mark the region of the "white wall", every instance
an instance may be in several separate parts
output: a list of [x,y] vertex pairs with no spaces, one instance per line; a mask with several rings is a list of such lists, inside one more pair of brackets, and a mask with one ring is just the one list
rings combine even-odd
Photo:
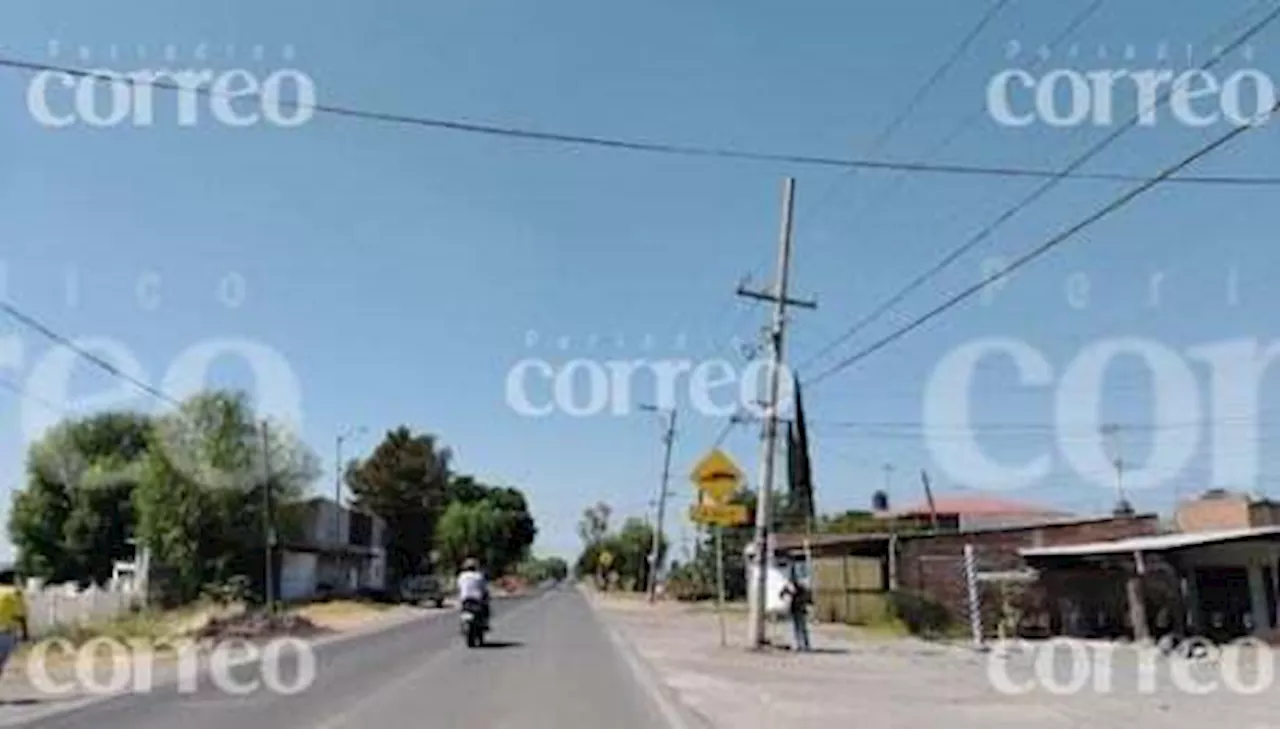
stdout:
[[282,556],[280,579],[280,599],[285,600],[295,600],[307,598],[313,596],[316,588],[317,555],[310,553],[294,552],[286,551]]

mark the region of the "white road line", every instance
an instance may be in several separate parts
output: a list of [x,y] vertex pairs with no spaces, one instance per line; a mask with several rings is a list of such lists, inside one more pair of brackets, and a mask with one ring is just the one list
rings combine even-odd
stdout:
[[654,669],[647,665],[634,648],[601,616],[597,612],[597,608],[588,595],[584,594],[593,615],[624,661],[636,680],[658,709],[670,729],[703,729],[691,725],[686,715],[668,695]]

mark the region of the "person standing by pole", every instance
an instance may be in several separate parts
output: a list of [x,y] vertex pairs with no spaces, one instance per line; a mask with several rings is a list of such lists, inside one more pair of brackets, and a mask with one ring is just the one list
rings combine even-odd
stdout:
[[798,652],[810,652],[811,648],[808,626],[808,615],[811,598],[809,589],[800,578],[796,567],[791,565],[788,582],[782,591],[781,596],[787,603],[793,628],[794,640],[794,649]]

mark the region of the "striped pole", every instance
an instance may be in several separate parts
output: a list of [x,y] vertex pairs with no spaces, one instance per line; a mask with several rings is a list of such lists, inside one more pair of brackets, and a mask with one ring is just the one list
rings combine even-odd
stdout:
[[964,565],[968,596],[970,624],[974,647],[980,649],[984,648],[981,613],[981,608],[979,596],[975,552],[972,544],[964,544]]

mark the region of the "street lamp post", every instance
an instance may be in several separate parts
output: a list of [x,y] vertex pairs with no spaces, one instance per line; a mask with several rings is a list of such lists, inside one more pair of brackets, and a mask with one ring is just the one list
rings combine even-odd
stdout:
[[341,526],[342,510],[342,450],[344,442],[368,431],[364,426],[355,426],[340,432],[335,439],[335,463],[334,486],[335,515],[334,520],[335,529],[334,534],[334,541],[337,545],[342,542]]

